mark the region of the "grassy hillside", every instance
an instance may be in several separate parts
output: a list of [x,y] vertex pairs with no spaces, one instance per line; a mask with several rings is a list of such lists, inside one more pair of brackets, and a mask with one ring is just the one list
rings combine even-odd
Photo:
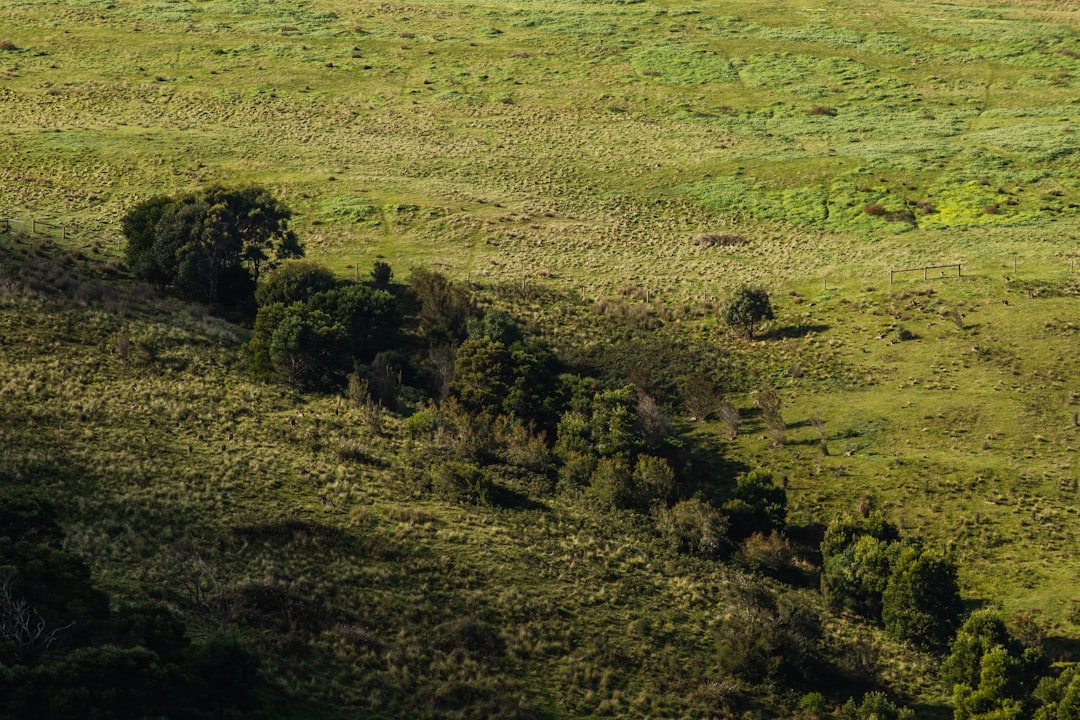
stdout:
[[[645,378],[689,443],[714,449],[722,487],[737,468],[768,467],[787,484],[791,525],[810,533],[861,502],[958,559],[964,598],[1035,622],[1054,660],[1074,660],[1080,632],[1077,310],[1080,293],[1080,178],[1076,134],[1080,12],[1069,2],[682,3],[648,2],[336,3],[80,1],[0,5],[0,216],[64,226],[29,238],[0,233],[0,423],[4,485],[57,501],[68,548],[88,561],[98,584],[117,598],[151,595],[173,605],[196,632],[210,632],[217,620],[183,595],[186,579],[213,576],[244,597],[238,624],[266,660],[290,713],[426,715],[456,704],[489,715],[714,716],[728,711],[791,714],[799,693],[781,687],[756,707],[748,687],[731,686],[717,649],[739,618],[745,569],[672,554],[643,515],[607,513],[520,475],[500,478],[516,502],[478,508],[431,495],[416,474],[431,458],[405,425],[419,390],[394,413],[252,380],[240,349],[249,331],[133,285],[121,266],[119,217],[139,199],[218,183],[263,183],[289,204],[308,255],[347,277],[362,277],[382,257],[401,275],[425,263],[471,285],[573,361],[614,379]],[[928,716],[949,711],[931,659],[859,623],[825,614],[825,663],[839,667],[859,690],[883,687]],[[752,343],[730,336],[715,312],[732,287],[752,281],[771,292],[778,318]],[[689,372],[713,376],[742,413],[735,439],[716,421],[690,421],[681,393]],[[767,389],[779,390],[788,431],[776,447],[754,404]],[[808,607],[822,608],[809,580],[789,591]],[[495,648],[491,662],[476,648],[455,654],[463,635]]]

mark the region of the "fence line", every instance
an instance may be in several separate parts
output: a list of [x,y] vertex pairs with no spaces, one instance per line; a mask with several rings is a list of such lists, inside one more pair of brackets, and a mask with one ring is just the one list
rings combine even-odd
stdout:
[[961,277],[961,263],[950,264],[918,267],[912,268],[890,269],[889,273],[890,285],[892,285],[894,280],[894,274],[899,273],[923,271],[923,281],[928,280],[928,270],[932,269],[957,268],[957,277]]
[[53,237],[59,236],[62,240],[66,240],[68,236],[68,227],[36,219],[0,218],[0,233],[15,232],[23,233],[31,236],[42,235]]

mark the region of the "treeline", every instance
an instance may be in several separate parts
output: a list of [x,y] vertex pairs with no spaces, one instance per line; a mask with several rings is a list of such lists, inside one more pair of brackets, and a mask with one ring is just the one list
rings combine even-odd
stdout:
[[[700,705],[721,716],[775,711],[806,718],[910,718],[904,699],[885,695],[873,661],[862,661],[857,650],[829,637],[818,608],[860,619],[940,659],[944,679],[952,689],[955,719],[1074,720],[1080,716],[1080,672],[1055,670],[1040,651],[1013,636],[999,617],[984,610],[971,614],[960,595],[954,560],[911,538],[875,513],[837,519],[815,537],[804,528],[788,528],[785,481],[764,468],[732,467],[717,451],[682,434],[644,376],[604,368],[623,368],[622,359],[561,353],[510,316],[438,272],[417,267],[400,283],[387,263],[377,262],[363,281],[342,280],[318,264],[298,259],[303,251],[288,227],[289,211],[261,189],[214,188],[173,198],[157,197],[137,205],[124,220],[128,264],[134,276],[190,301],[202,302],[252,327],[244,354],[247,371],[266,382],[286,384],[301,392],[339,394],[372,412],[401,411],[404,442],[393,473],[409,494],[505,508],[536,507],[556,495],[601,518],[622,512],[666,551],[695,563],[728,563],[736,578],[711,656],[723,680],[699,692]],[[111,608],[80,560],[64,552],[51,506],[24,498],[0,500],[0,716],[45,717],[71,716],[77,704],[102,708],[97,717],[271,717],[256,659],[235,637],[217,632],[194,642],[165,601]],[[706,373],[689,371],[682,380],[682,400],[700,417],[715,413],[734,431],[739,416]],[[741,314],[727,321],[751,338],[757,323],[773,315],[766,297],[745,293]],[[772,435],[784,441],[778,399],[763,392],[762,413]],[[364,457],[363,448],[352,448],[339,458]],[[498,628],[486,628],[484,637],[498,639]]]

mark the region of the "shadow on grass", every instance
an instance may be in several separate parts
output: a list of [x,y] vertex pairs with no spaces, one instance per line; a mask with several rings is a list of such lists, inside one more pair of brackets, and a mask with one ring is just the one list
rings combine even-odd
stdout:
[[736,476],[751,470],[745,463],[725,457],[725,444],[720,438],[710,435],[688,437],[685,441],[687,460],[685,474],[685,484],[680,494],[687,497],[699,494],[714,504],[718,504],[729,497],[734,486]]
[[488,493],[487,500],[491,506],[504,509],[517,510],[533,510],[546,511],[550,509],[548,505],[532,498],[520,492],[499,484],[493,484]]
[[802,338],[812,334],[819,333],[829,330],[831,326],[823,324],[800,324],[772,328],[760,337],[770,340],[791,339]]
[[1043,646],[1046,653],[1053,662],[1062,663],[1076,662],[1080,657],[1080,639],[1055,636],[1048,636],[1043,641]]

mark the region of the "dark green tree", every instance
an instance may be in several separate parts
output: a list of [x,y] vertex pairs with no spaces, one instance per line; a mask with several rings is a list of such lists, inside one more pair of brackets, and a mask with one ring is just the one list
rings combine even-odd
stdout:
[[735,541],[740,541],[755,533],[768,534],[774,530],[783,529],[786,523],[787,497],[785,488],[775,484],[772,474],[766,470],[758,469],[738,477],[734,496],[722,507],[729,517],[729,536]]
[[957,579],[957,569],[953,562],[913,545],[908,545],[901,550],[894,562],[891,577],[882,597],[882,620],[886,631],[898,638],[909,640],[926,649],[940,649],[946,646],[959,625],[963,610]]
[[755,331],[761,322],[773,319],[774,313],[768,294],[765,290],[757,287],[742,286],[737,289],[721,311],[722,320],[735,331],[743,335],[747,339],[752,339]]
[[295,234],[287,227],[291,212],[266,190],[258,187],[229,188],[216,185],[200,191],[169,198],[158,196],[138,204],[122,218],[122,228],[128,243],[126,252],[129,265],[137,278],[165,287],[172,287],[176,293],[189,300],[233,306],[249,304],[262,269],[280,260],[303,255]]
[[391,266],[387,263],[383,261],[375,261],[371,271],[371,276],[372,282],[376,288],[385,289],[389,286],[393,279],[393,272]]
[[424,268],[413,268],[409,281],[409,289],[419,306],[417,315],[421,332],[432,343],[458,342],[466,336],[467,323],[476,312],[468,291],[437,272]]
[[275,303],[289,305],[295,302],[306,302],[316,294],[335,289],[338,285],[338,281],[329,269],[317,263],[308,261],[295,261],[285,263],[264,277],[255,290],[255,300],[259,307]]

